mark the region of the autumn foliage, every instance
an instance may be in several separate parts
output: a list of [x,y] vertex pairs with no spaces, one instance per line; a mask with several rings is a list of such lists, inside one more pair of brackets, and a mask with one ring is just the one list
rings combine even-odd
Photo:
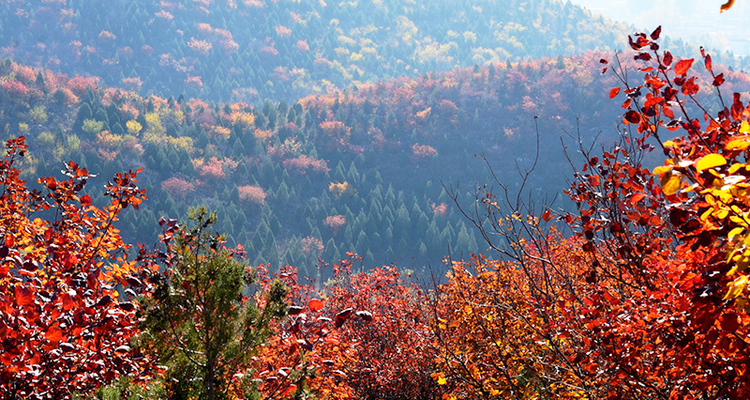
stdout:
[[[66,164],[66,179],[40,178],[44,192],[28,190],[16,165],[26,150],[23,138],[11,140],[0,170],[3,188],[0,198],[0,340],[0,393],[7,398],[65,398],[74,393],[90,393],[124,375],[138,380],[152,361],[135,348],[139,333],[134,321],[139,304],[150,305],[146,330],[154,339],[147,353],[174,366],[194,366],[157,376],[172,394],[241,397],[251,393],[265,398],[386,399],[544,399],[744,399],[750,397],[749,315],[750,243],[750,107],[738,93],[726,100],[722,94],[729,75],[703,51],[701,60],[681,59],[659,48],[660,30],[630,37],[631,60],[600,59],[604,72],[618,82],[608,97],[624,101],[619,139],[614,145],[595,152],[580,139],[567,158],[575,170],[567,193],[573,206],[567,211],[531,203],[498,180],[499,190],[478,186],[472,209],[465,209],[454,191],[455,207],[483,236],[489,253],[446,262],[449,274],[419,286],[393,266],[360,271],[361,259],[353,254],[331,266],[320,261],[322,281],[300,276],[293,265],[269,272],[267,265],[245,268],[209,228],[217,219],[213,215],[192,234],[173,220],[162,219],[164,252],[141,253],[140,263],[126,260],[123,242],[112,224],[123,209],[138,206],[145,195],[137,186],[137,173],[118,174],[105,190],[112,202],[99,209],[83,191],[92,174],[74,163]],[[308,100],[320,110],[318,127],[337,149],[354,150],[351,127],[323,112],[340,101],[332,95]],[[432,108],[423,103],[403,124],[415,130],[434,117],[454,125],[462,108],[444,98]],[[294,153],[292,144],[271,143],[277,131],[259,128],[252,131],[259,144],[269,144],[279,154],[288,151],[298,172],[328,169]],[[206,182],[226,179],[238,163],[211,157],[198,170]],[[327,186],[332,198],[343,201],[356,198],[355,180],[336,181]],[[259,185],[238,186],[237,198],[262,206],[268,196]],[[316,257],[325,250],[320,237],[308,235],[299,242],[300,251]],[[357,223],[341,213],[324,218],[333,234]],[[195,190],[186,180],[174,178],[162,188],[182,197]],[[431,146],[414,144],[412,151],[420,161],[438,154]],[[162,117],[150,112],[147,130],[158,130]],[[642,82],[629,80],[625,70],[636,63]],[[664,155],[663,166],[648,168],[643,160]],[[434,215],[446,215],[447,204],[431,204]],[[225,140],[233,134],[227,128],[213,132]],[[529,96],[521,108],[533,110],[536,101]],[[234,119],[231,107],[218,118]],[[509,70],[509,83],[521,77]],[[236,127],[255,122],[234,120]],[[705,73],[693,74],[700,64]]]
[[63,180],[52,177],[40,178],[38,182],[43,191],[29,189],[20,176],[18,164],[26,152],[25,139],[21,137],[7,142],[7,153],[0,166],[0,233],[2,237],[0,268],[0,338],[2,345],[0,356],[0,398],[69,398],[74,393],[88,393],[122,376],[137,378],[144,374],[147,363],[140,351],[131,347],[131,338],[136,334],[135,317],[138,306],[132,302],[142,286],[143,271],[125,257],[126,247],[113,224],[121,211],[129,207],[138,208],[145,195],[137,186],[136,171],[118,175],[106,185],[106,194],[112,201],[100,208],[92,204],[92,199],[82,190],[94,175],[72,162],[66,165]]
[[[434,377],[446,387],[448,396],[515,398],[670,398],[674,399],[743,398],[748,397],[748,325],[745,262],[746,209],[745,194],[748,119],[750,113],[737,93],[730,104],[721,100],[722,73],[715,70],[707,53],[702,58],[717,94],[715,115],[697,94],[705,84],[689,73],[694,59],[678,59],[658,47],[659,30],[633,36],[630,43],[644,76],[643,84],[631,84],[618,62],[600,61],[621,80],[621,86],[610,91],[613,98],[625,93],[622,138],[613,149],[596,154],[582,144],[578,150],[585,158],[568,193],[576,206],[577,213],[544,211],[538,219],[529,206],[504,191],[497,197],[485,186],[477,192],[483,211],[467,214],[483,233],[491,248],[508,261],[498,262],[476,257],[471,263],[456,263],[450,282],[442,288],[448,307],[435,306],[444,368]],[[652,171],[640,164],[643,157],[657,147],[667,158],[664,165]],[[577,233],[567,240],[544,224],[555,219]]]
[[353,267],[362,260],[350,254],[349,258],[330,266],[325,265],[320,268],[332,268],[333,277],[324,287],[298,276],[294,268],[288,267],[275,276],[283,280],[290,289],[289,300],[289,315],[277,328],[277,333],[258,354],[257,377],[262,380],[261,393],[268,398],[299,398],[310,394],[331,399],[359,399],[366,398],[389,399],[436,398],[441,394],[430,374],[434,372],[433,335],[429,325],[429,317],[423,314],[424,293],[415,285],[408,283],[395,267],[380,268],[369,272],[354,272]]

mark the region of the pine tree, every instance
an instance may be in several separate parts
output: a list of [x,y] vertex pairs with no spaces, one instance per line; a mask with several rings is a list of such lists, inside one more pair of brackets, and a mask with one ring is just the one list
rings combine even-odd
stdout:
[[[143,328],[145,333],[143,340],[156,355],[162,365],[168,366],[162,381],[174,398],[197,398],[210,400],[226,398],[229,384],[224,378],[232,376],[248,363],[256,348],[271,335],[270,322],[286,315],[287,307],[285,299],[288,290],[278,280],[265,295],[265,306],[261,308],[245,293],[254,282],[255,272],[236,260],[231,252],[222,246],[222,237],[214,233],[212,228],[216,221],[216,215],[207,213],[204,208],[190,211],[191,226],[180,228],[174,243],[169,243],[158,285],[152,297],[145,300]],[[244,381],[245,386],[251,390],[250,381]]]

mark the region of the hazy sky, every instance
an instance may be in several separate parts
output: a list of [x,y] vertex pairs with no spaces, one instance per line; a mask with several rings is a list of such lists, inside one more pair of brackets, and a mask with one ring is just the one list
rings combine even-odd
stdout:
[[663,33],[673,38],[680,37],[694,44],[716,49],[730,50],[739,55],[750,55],[750,0],[738,0],[729,11],[719,14],[720,6],[726,0],[571,0],[572,3],[581,5],[606,17],[631,24],[645,31],[650,31],[659,25],[663,25]]

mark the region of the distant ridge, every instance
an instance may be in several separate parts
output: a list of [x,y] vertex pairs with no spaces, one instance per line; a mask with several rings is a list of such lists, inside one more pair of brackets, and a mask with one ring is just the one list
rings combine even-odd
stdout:
[[394,0],[353,1],[183,0],[146,2],[123,0],[92,1],[72,0],[48,1],[37,0],[21,1],[11,0],[0,5],[0,55],[33,66],[69,74],[100,76],[108,86],[126,86],[146,95],[199,97],[211,101],[243,101],[253,103],[267,99],[289,101],[309,94],[402,76],[413,76],[432,71],[581,53],[587,50],[612,50],[622,47],[630,30],[624,25],[594,17],[578,6],[551,0],[480,0],[476,1]]

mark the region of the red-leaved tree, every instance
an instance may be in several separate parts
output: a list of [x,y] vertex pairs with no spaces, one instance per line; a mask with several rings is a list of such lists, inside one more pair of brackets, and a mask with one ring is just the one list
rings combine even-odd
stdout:
[[69,398],[76,393],[85,395],[123,375],[137,379],[142,375],[146,361],[139,352],[130,347],[131,339],[136,332],[135,321],[136,305],[131,301],[142,286],[141,273],[133,261],[127,261],[123,250],[127,249],[113,224],[122,210],[128,207],[137,208],[145,196],[145,191],[137,187],[136,172],[118,174],[106,186],[106,194],[112,201],[102,208],[93,205],[90,197],[81,193],[92,174],[72,162],[65,166],[64,179],[49,177],[38,179],[44,191],[30,190],[22,179],[17,164],[27,150],[24,137],[7,141],[7,154],[0,164],[0,341],[0,397],[30,399]]

